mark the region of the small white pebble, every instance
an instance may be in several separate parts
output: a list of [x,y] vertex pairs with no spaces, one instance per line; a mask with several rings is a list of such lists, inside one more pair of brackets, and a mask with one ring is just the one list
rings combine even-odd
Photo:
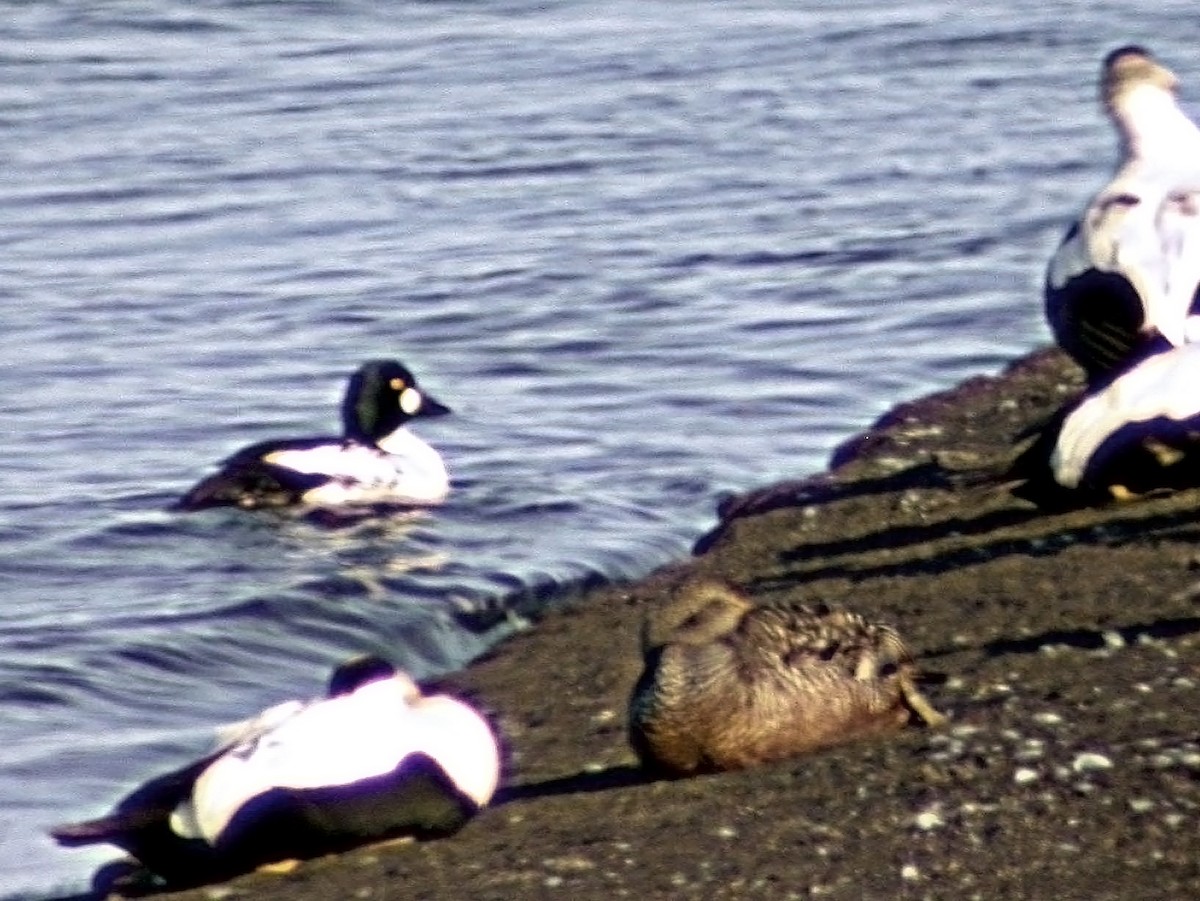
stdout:
[[921,877],[921,873],[918,867],[912,864],[907,864],[902,867],[900,872],[901,878],[907,881],[918,881]]
[[1105,646],[1111,649],[1120,649],[1125,647],[1127,643],[1119,631],[1112,630],[1103,632],[1102,636]]
[[1052,711],[1041,711],[1033,715],[1033,720],[1038,723],[1044,725],[1055,725],[1060,724],[1064,721],[1061,715]]
[[1099,770],[1109,769],[1113,767],[1113,761],[1108,757],[1099,753],[1089,752],[1084,752],[1077,755],[1072,763],[1072,769],[1077,773]]
[[728,826],[721,826],[716,831],[716,835],[721,838],[728,839],[732,839],[738,836],[737,830]]
[[941,815],[936,810],[930,809],[917,814],[914,820],[917,827],[924,831],[930,831],[946,824]]
[[1154,808],[1155,803],[1152,799],[1146,798],[1131,798],[1128,802],[1130,809],[1135,813],[1145,813]]
[[564,881],[562,877],[556,875],[552,875],[545,878],[544,885],[549,888],[556,888],[562,885],[563,881]]
[[1029,767],[1021,767],[1014,771],[1013,779],[1016,784],[1021,785],[1028,784],[1036,781],[1041,777],[1037,770]]
[[1149,694],[1153,693],[1154,689],[1152,685],[1145,683],[1136,683],[1133,687],[1137,692],[1144,694]]

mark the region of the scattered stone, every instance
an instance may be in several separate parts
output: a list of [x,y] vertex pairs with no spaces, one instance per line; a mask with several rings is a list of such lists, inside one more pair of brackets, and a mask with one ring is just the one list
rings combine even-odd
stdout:
[[1127,643],[1122,635],[1118,631],[1112,630],[1103,632],[1102,636],[1105,646],[1110,649],[1116,650],[1126,647]]
[[945,821],[938,811],[932,809],[928,809],[917,814],[915,818],[915,823],[918,828],[924,831],[930,831],[944,825]]
[[1013,779],[1016,784],[1023,785],[1038,781],[1040,777],[1039,773],[1036,769],[1028,767],[1020,767],[1014,773]]
[[1110,769],[1114,766],[1111,759],[1101,754],[1092,752],[1084,752],[1077,755],[1072,764],[1072,769],[1077,773]]

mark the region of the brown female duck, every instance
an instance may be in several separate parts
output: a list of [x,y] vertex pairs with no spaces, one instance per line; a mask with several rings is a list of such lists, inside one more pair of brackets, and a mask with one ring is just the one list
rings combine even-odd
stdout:
[[643,629],[644,670],[630,700],[630,741],[645,767],[674,775],[741,768],[903,728],[914,716],[931,726],[945,722],[915,687],[915,670],[906,647],[894,630],[847,611],[793,604],[754,605],[747,597],[723,582],[707,580],[685,583],[671,601],[648,616]]

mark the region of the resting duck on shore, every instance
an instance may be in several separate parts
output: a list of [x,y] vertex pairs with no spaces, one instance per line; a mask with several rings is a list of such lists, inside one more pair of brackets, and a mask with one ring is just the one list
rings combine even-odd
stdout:
[[404,835],[431,837],[455,831],[491,799],[499,780],[500,762],[497,740],[488,722],[468,704],[444,695],[424,696],[414,681],[377,657],[358,658],[334,670],[327,697],[307,703],[290,701],[268,709],[255,718],[221,730],[225,740],[215,751],[176,771],[151,780],[123,799],[112,813],[100,819],[57,827],[50,834],[67,847],[107,842],[126,850],[148,869],[172,882],[195,883],[221,878],[271,862],[310,857],[381,838]]
[[792,604],[757,605],[723,582],[704,580],[684,584],[670,603],[648,615],[643,632],[644,669],[630,700],[630,741],[645,767],[672,776],[742,768],[858,739],[897,731],[916,717],[931,726],[945,722],[915,687],[915,671],[905,646],[895,631],[846,611]]
[[1154,490],[1200,486],[1200,343],[1167,350],[1144,359],[1108,383],[1092,388],[1065,410],[1018,462],[1018,471],[1030,479],[1031,486],[1020,493],[1039,501],[1110,499],[1123,499]]
[[1158,347],[1183,344],[1200,334],[1200,321],[1194,316],[1200,282],[1200,131],[1179,107],[1176,97],[1177,77],[1142,48],[1128,45],[1111,52],[1104,61],[1101,80],[1102,102],[1120,137],[1121,161],[1113,180],[1090,201],[1079,220],[1071,227],[1048,265],[1045,287],[1045,312],[1057,341],[1095,380]]
[[270,440],[254,444],[226,459],[218,472],[200,481],[177,502],[176,509],[193,510],[225,505],[252,508],[298,505],[333,507],[360,505],[434,505],[442,502],[450,489],[447,470],[439,453],[406,428],[411,418],[441,415],[451,411],[419,388],[411,372],[395,360],[376,360],[365,363],[351,376],[342,404],[343,436]]

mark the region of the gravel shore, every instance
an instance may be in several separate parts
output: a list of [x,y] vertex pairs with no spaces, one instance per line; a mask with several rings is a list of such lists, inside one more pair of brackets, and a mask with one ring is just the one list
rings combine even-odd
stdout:
[[[510,753],[508,785],[499,801],[450,839],[378,845],[305,863],[286,875],[257,874],[168,896],[179,901],[371,899],[648,898],[1044,898],[1115,899],[1200,897],[1200,856],[1196,850],[1200,785],[1200,491],[1051,514],[1013,496],[1001,481],[1020,435],[1079,389],[1079,371],[1055,350],[1019,360],[1010,370],[898,408],[836,453],[829,473],[732,499],[693,556],[634,583],[590,590],[447,682],[493,713]],[[952,721],[943,730],[912,729],[890,739],[855,744],[749,771],[673,781],[647,781],[638,771],[625,737],[625,704],[639,669],[638,632],[644,610],[679,579],[698,573],[722,576],[759,599],[796,598],[842,605],[897,626],[930,677],[926,694]]]

